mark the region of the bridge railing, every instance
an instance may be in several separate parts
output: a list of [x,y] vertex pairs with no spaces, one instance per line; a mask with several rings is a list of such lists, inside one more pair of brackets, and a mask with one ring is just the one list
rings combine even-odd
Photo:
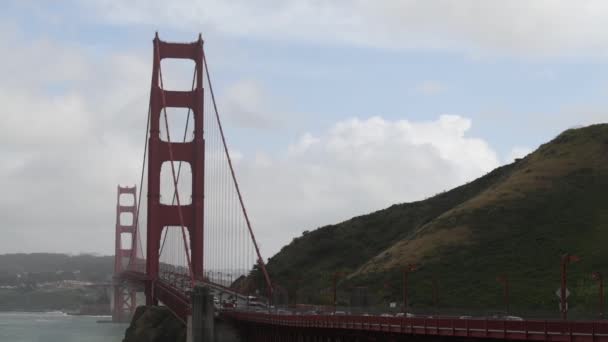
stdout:
[[128,270],[132,272],[136,272],[145,273],[146,266],[146,262],[145,259],[135,257],[130,259],[127,269]]
[[[441,308],[423,307],[425,308],[413,307],[408,309],[405,313],[415,316],[430,317],[465,317],[477,319],[490,318],[499,318],[509,316],[532,320],[545,320],[550,319],[559,320],[562,314],[557,310],[537,310],[526,308],[517,308],[507,312],[503,310],[491,308],[487,309],[464,307]],[[276,305],[276,309],[285,310],[303,313],[313,311],[320,313],[331,313],[336,311],[352,315],[374,315],[379,316],[384,314],[393,316],[399,313],[404,313],[404,309],[398,308],[390,308],[386,305],[370,306],[361,307],[353,306],[338,306],[334,307],[330,305],[296,304],[298,305],[289,304],[291,305]],[[568,317],[574,320],[594,320],[599,319],[599,313],[587,310],[578,310],[574,309],[569,311]]]
[[228,317],[238,321],[277,326],[308,328],[356,330],[427,335],[458,336],[526,340],[530,339],[539,340],[566,341],[608,341],[608,322],[596,321],[571,321],[531,320],[515,321],[492,319],[461,319],[453,317],[435,318],[420,318],[342,315],[318,315],[272,314],[233,311],[222,313]]

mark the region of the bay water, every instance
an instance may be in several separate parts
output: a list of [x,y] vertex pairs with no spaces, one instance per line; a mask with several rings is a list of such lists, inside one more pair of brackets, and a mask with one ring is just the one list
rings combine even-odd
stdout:
[[87,316],[70,316],[60,312],[36,313],[26,313],[0,312],[0,342],[121,342],[128,324],[116,324],[110,323],[106,324],[96,322],[100,320],[110,321],[111,317]]

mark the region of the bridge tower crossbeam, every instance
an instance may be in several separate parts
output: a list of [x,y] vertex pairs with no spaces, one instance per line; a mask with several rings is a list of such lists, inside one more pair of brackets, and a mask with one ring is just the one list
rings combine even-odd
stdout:
[[[188,232],[190,244],[188,250],[192,277],[194,281],[203,281],[203,260],[204,176],[205,144],[203,133],[203,52],[203,42],[201,37],[193,43],[172,43],[160,41],[157,34],[154,40],[154,54],[150,100],[150,129],[148,141],[148,177],[146,275],[146,305],[158,305],[158,299],[155,295],[155,285],[159,278],[159,268],[162,228],[173,226],[180,226]],[[161,167],[164,162],[185,162],[190,164],[192,175],[192,204],[177,203],[172,205],[160,204],[160,191]],[[190,108],[194,119],[194,139],[189,142],[181,142],[161,141],[160,136],[161,115],[166,108]],[[162,88],[162,80],[161,61],[166,58],[173,59],[192,59],[195,64],[196,82],[192,91],[171,91]]]

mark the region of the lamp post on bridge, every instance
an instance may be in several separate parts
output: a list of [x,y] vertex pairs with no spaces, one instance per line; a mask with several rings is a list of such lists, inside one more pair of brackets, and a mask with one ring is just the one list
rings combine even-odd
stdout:
[[496,278],[498,282],[502,284],[504,289],[504,293],[503,298],[504,296],[504,302],[506,313],[508,315],[510,310],[509,305],[509,280],[507,276],[503,274],[504,275],[500,275]]
[[600,319],[604,319],[604,305],[603,284],[603,278],[601,273],[597,272],[592,272],[592,279],[598,281],[598,289],[599,299],[598,297],[599,303],[599,313]]
[[338,277],[346,275],[342,272],[334,272],[333,279],[333,310],[334,314],[336,312],[337,300],[337,283]]
[[293,289],[294,299],[294,307],[298,308],[297,307],[297,303],[298,297],[297,297],[299,286],[299,284],[301,280],[301,278],[297,277],[292,279],[294,285]]
[[403,268],[402,275],[403,273],[403,308],[404,314],[407,310],[408,298],[408,275],[409,273],[414,271],[417,269],[417,265],[413,264],[409,264],[407,267]]
[[580,257],[566,253],[562,255],[561,260],[561,275],[560,298],[560,307],[563,320],[567,320],[567,313],[568,309],[567,304],[567,266],[568,264],[576,262],[580,260]]
[[439,290],[438,283],[436,275],[433,275],[432,278],[432,284],[433,304],[435,308],[435,310],[436,312],[438,308],[439,294]]

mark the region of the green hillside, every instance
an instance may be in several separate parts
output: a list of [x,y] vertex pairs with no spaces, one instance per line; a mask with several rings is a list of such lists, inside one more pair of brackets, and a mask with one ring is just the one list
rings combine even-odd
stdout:
[[510,278],[512,311],[526,313],[546,311],[557,313],[557,298],[554,293],[559,284],[560,256],[566,252],[582,256],[582,261],[569,266],[570,310],[575,315],[593,314],[597,304],[597,286],[590,278],[591,271],[604,271],[608,277],[608,248],[603,247],[608,239],[608,125],[596,125],[566,131],[525,158],[499,168],[472,182],[423,201],[394,205],[386,209],[315,230],[295,239],[269,261],[268,268],[273,280],[288,290],[292,298],[297,285],[299,302],[330,303],[331,277],[337,270],[346,274],[339,283],[340,301],[346,303],[352,286],[367,286],[370,293],[381,304],[392,301],[401,301],[401,268],[410,263],[419,264],[419,270],[410,275],[410,301],[413,309],[425,309],[432,305],[431,278],[436,277],[439,287],[441,308],[491,309],[502,310],[502,288],[495,278],[504,273]]
[[75,279],[87,281],[100,282],[109,281],[113,275],[114,260],[114,256],[99,256],[84,254],[70,256],[70,255],[55,253],[17,253],[15,254],[0,254],[0,285],[11,285],[19,279],[18,275],[22,276],[25,274],[35,282],[61,280],[64,279]]
[[108,283],[112,281],[114,256],[98,256],[83,254],[73,256],[53,253],[19,253],[15,254],[0,254],[0,311],[46,311],[53,310],[76,311],[83,309],[90,313],[105,314],[109,311],[109,298],[105,288],[77,286],[71,286],[62,282],[77,281],[99,283]]

